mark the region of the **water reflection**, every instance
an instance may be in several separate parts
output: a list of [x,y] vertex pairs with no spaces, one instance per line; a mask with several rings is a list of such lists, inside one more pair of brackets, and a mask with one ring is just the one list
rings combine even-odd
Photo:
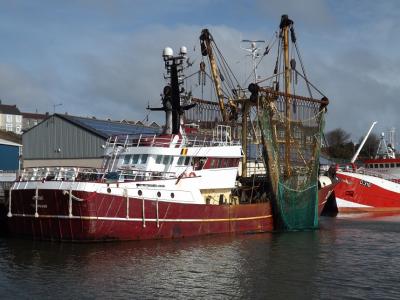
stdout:
[[369,298],[400,298],[400,289],[397,283],[400,264],[399,247],[400,218],[393,216],[375,218],[322,218],[320,230],[307,232],[241,235],[231,236],[213,236],[172,240],[84,244],[38,242],[16,239],[0,239],[0,287],[4,297],[55,298],[136,298],[145,299],[164,298],[263,299],[267,298],[278,299]]
[[[216,236],[204,238],[100,244],[76,244],[37,242],[25,240],[9,239],[1,240],[0,247],[1,258],[0,265],[5,265],[14,271],[4,274],[5,278],[1,282],[1,286],[17,290],[21,287],[26,287],[30,294],[39,296],[48,291],[55,292],[61,295],[75,297],[101,295],[106,297],[138,295],[142,298],[155,296],[174,297],[178,294],[196,296],[216,295],[234,297],[240,297],[241,293],[237,288],[237,274],[241,273],[241,260],[240,253],[241,243],[245,242],[248,236]],[[268,238],[268,234],[264,234],[262,239]],[[65,287],[72,287],[67,293]]]

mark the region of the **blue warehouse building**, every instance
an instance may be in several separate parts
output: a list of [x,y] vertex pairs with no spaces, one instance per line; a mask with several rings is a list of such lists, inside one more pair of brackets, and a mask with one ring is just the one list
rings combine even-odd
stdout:
[[5,171],[15,171],[19,169],[19,162],[20,150],[22,145],[14,142],[9,141],[4,139],[0,139],[0,171],[4,172]]

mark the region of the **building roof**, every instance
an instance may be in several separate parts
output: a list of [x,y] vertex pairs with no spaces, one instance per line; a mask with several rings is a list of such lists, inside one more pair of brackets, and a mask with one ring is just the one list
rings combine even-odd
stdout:
[[22,142],[22,140],[21,135],[19,135],[11,131],[6,131],[0,130],[0,139],[4,141],[5,140],[12,143],[21,144]]
[[16,143],[3,139],[0,138],[0,145],[14,146],[18,147],[22,147],[22,144]]
[[158,128],[145,126],[127,123],[123,123],[114,121],[94,119],[60,114],[55,114],[55,116],[59,117],[84,129],[90,131],[95,134],[104,138],[107,138],[111,136],[118,135],[134,134],[151,135],[158,134],[161,130]]
[[23,118],[36,119],[44,119],[48,117],[49,115],[48,113],[46,114],[33,113],[21,112],[21,113],[23,117]]
[[155,122],[153,122],[148,126],[153,127],[158,127],[156,128],[162,127]]
[[4,114],[21,115],[21,113],[17,107],[15,106],[17,105],[10,105],[0,104],[0,113]]

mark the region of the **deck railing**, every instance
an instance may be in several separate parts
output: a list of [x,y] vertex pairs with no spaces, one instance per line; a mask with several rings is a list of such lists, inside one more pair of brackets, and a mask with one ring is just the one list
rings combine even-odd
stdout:
[[177,175],[173,172],[164,172],[148,171],[137,169],[132,169],[128,170],[124,169],[119,169],[112,172],[107,172],[101,169],[79,168],[44,167],[42,168],[27,168],[22,170],[17,180],[22,181],[68,181],[99,182],[103,182],[107,183],[114,182],[145,181],[153,180],[172,179],[177,178]]
[[115,146],[134,147],[139,147],[143,146],[152,147],[204,147],[220,146],[240,145],[240,141],[226,141],[214,139],[212,137],[192,138],[193,139],[180,138],[174,142],[174,137],[164,137],[155,135],[153,136],[148,136],[137,135],[133,136],[115,136],[109,139],[106,146],[115,145]]

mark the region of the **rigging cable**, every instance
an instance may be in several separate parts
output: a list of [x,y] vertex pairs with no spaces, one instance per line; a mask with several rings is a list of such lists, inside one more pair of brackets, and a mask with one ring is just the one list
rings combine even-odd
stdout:
[[228,70],[229,70],[230,74],[232,74],[233,77],[236,82],[236,83],[239,87],[240,85],[238,81],[233,72],[226,61],[225,57],[224,57],[216,44],[214,42],[215,47],[217,50],[222,59],[226,65]]
[[312,99],[312,93],[309,84],[308,84],[309,82],[307,78],[301,55],[299,50],[297,44],[296,38],[293,25],[292,26],[290,29],[291,33],[291,37],[292,41],[295,46],[296,52],[299,59],[302,70],[309,94]]

